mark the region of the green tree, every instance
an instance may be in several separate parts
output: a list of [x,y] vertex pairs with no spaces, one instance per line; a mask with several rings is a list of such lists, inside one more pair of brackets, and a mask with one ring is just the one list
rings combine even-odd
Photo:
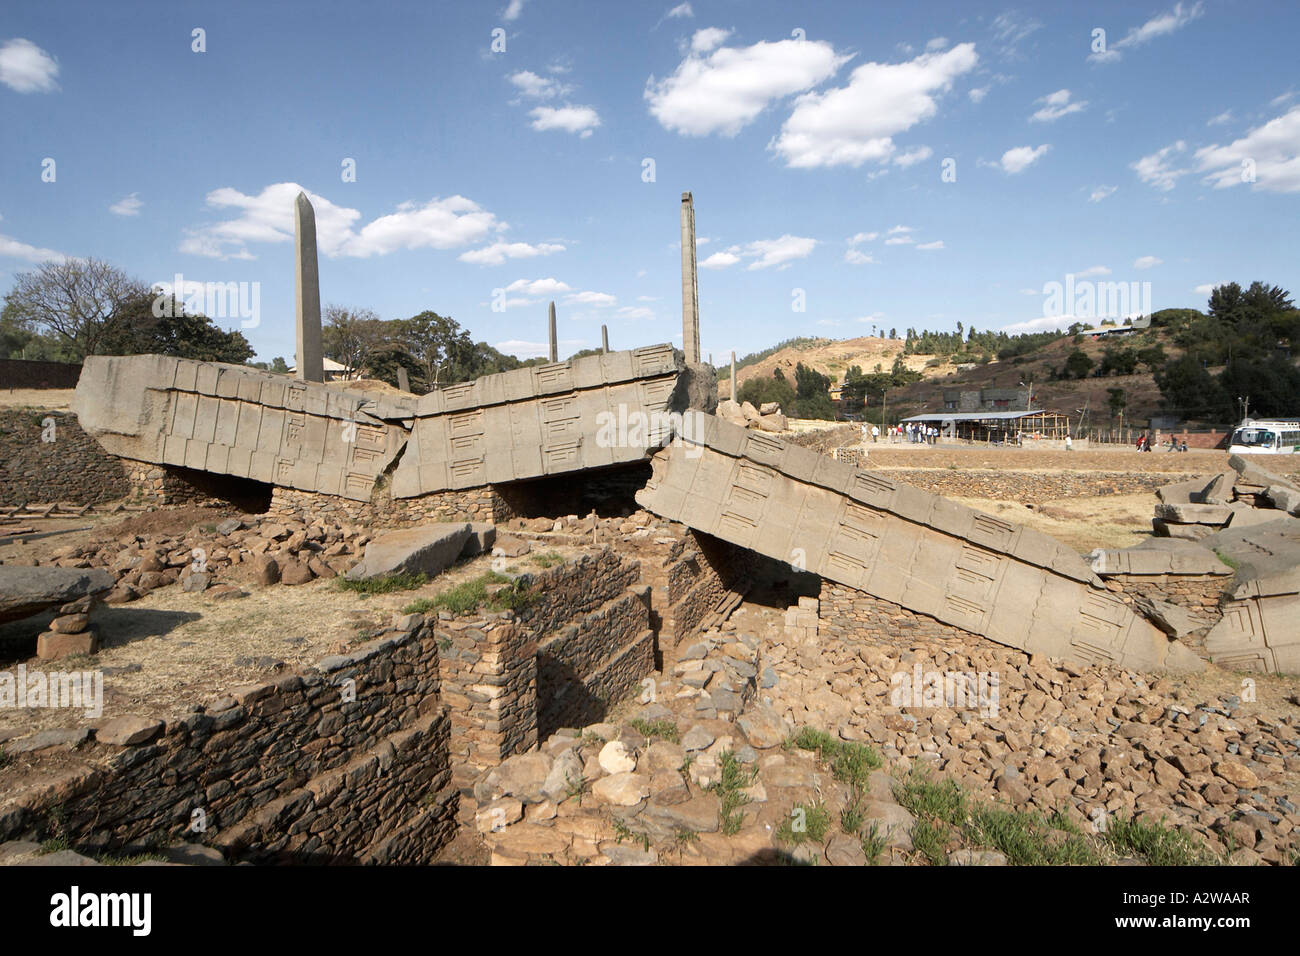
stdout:
[[1067,357],[1065,364],[1065,373],[1066,377],[1081,379],[1085,378],[1094,366],[1094,362],[1082,349],[1076,348]]
[[224,331],[204,315],[187,313],[180,299],[146,289],[123,302],[107,324],[96,345],[98,354],[158,354],[210,362],[243,364],[256,353],[238,330]]
[[1196,357],[1189,353],[1168,362],[1162,370],[1156,373],[1155,379],[1162,395],[1162,401],[1167,409],[1186,418],[1219,418],[1224,415],[1227,403],[1220,385]]
[[88,355],[101,353],[106,339],[121,331],[120,325],[126,320],[125,306],[151,294],[147,286],[106,262],[94,259],[67,259],[57,262],[46,262],[34,270],[17,274],[12,289],[6,296],[6,309],[18,323],[31,330],[47,333],[63,340],[72,356],[78,360]]

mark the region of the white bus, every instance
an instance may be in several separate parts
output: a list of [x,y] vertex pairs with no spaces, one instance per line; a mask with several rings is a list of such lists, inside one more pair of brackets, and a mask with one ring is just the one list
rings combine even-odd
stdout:
[[1300,420],[1257,420],[1245,419],[1232,434],[1228,451],[1234,454],[1293,454],[1300,450]]

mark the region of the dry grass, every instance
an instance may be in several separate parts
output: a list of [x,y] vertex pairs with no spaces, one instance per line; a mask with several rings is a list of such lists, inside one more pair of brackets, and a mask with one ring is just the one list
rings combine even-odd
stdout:
[[[230,686],[265,679],[276,671],[269,665],[281,661],[287,670],[313,665],[319,660],[369,638],[370,632],[391,622],[412,600],[431,597],[490,571],[492,557],[484,554],[456,565],[418,589],[364,597],[338,588],[332,580],[318,579],[301,587],[281,585],[251,590],[248,597],[218,600],[203,593],[186,593],[177,586],[163,587],[130,604],[98,608],[91,617],[104,645],[94,658],[60,662],[26,661],[28,669],[65,670],[140,668],[126,673],[111,673],[104,678],[104,718],[130,714],[172,719],[196,705],[223,695]],[[94,722],[78,710],[0,711],[0,726],[30,730],[74,726]],[[0,626],[0,637],[34,636],[50,615]],[[554,549],[568,558],[582,549],[559,546]],[[522,559],[509,565],[523,571],[536,571]]]
[[1151,535],[1151,521],[1155,497],[1148,494],[1131,494],[1054,500],[1048,505],[1031,508],[1017,502],[977,498],[954,498],[950,500],[1025,526],[1056,538],[1075,551],[1085,553],[1097,548],[1126,548],[1136,545]]
[[68,410],[74,393],[75,389],[0,389],[0,408],[30,407],[47,410]]

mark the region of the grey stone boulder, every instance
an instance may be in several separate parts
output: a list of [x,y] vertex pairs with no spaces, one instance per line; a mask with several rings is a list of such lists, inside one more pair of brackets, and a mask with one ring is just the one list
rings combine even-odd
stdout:
[[437,575],[458,559],[473,534],[473,527],[468,523],[437,523],[388,532],[378,535],[367,544],[363,560],[346,574],[347,579],[358,580],[402,573],[425,573],[431,577]]
[[105,569],[83,569],[40,566],[32,567],[0,565],[0,623],[27,617],[49,608],[69,603],[87,595],[109,591],[116,583],[113,574]]
[[1133,600],[1134,606],[1138,608],[1144,616],[1171,638],[1180,639],[1201,627],[1184,608],[1142,595],[1136,595]]

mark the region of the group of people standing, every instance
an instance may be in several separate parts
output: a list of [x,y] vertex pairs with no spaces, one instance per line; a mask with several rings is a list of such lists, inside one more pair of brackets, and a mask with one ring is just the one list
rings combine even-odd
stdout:
[[[896,426],[892,425],[886,427],[886,437],[890,443],[897,443],[900,439],[912,443],[922,443],[936,445],[940,434],[938,427],[921,425],[917,423],[903,423]],[[881,434],[878,425],[863,423],[862,428],[862,439],[864,444],[869,438],[873,443],[878,441]]]

